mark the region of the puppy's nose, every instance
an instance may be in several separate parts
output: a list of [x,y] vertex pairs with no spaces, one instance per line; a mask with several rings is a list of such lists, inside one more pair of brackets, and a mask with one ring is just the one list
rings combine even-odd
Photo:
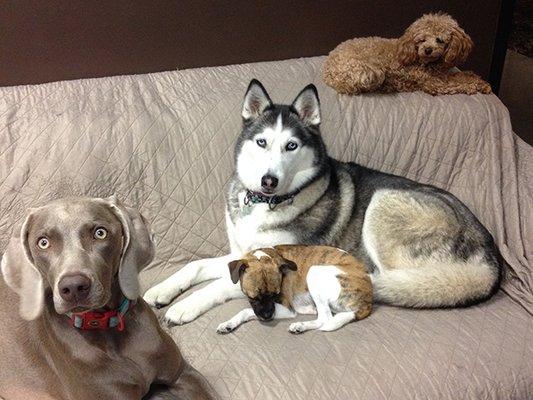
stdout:
[[278,184],[278,178],[274,176],[267,174],[261,178],[261,185],[263,189],[266,189],[271,190],[276,188]]
[[273,312],[266,312],[261,316],[262,320],[267,321],[271,321],[273,318]]
[[273,303],[265,303],[267,304],[263,304],[258,313],[261,320],[265,321],[269,321],[273,319],[274,314],[275,310],[275,304]]
[[91,281],[87,276],[80,274],[76,275],[71,275],[65,276],[60,280],[58,284],[58,288],[61,298],[67,302],[71,303],[83,300],[87,298],[90,291],[91,285]]
[[430,55],[432,53],[433,49],[431,48],[425,48],[424,52],[425,52],[426,55]]

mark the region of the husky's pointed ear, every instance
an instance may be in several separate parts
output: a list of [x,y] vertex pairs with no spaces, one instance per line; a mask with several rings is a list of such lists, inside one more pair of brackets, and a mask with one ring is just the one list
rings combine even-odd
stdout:
[[140,294],[140,290],[138,277],[138,273],[153,260],[155,253],[155,246],[153,240],[153,236],[148,222],[137,210],[124,206],[114,195],[103,200],[111,209],[122,225],[123,237],[123,245],[118,276],[119,284],[123,293],[128,299],[133,300],[137,299]]
[[242,112],[242,116],[244,120],[254,119],[260,116],[265,110],[273,105],[273,104],[268,94],[262,84],[257,80],[253,79],[250,83],[246,92]]
[[309,84],[299,93],[293,102],[292,106],[295,110],[303,122],[309,125],[319,125],[321,121],[320,110],[320,104],[317,90],[314,84]]
[[240,260],[235,260],[228,263],[229,270],[230,272],[230,276],[233,283],[236,284],[239,280],[242,274],[248,266],[248,265],[245,260],[239,259]]
[[44,304],[44,287],[43,278],[41,274],[35,266],[29,249],[28,236],[29,230],[32,223],[32,211],[31,211],[20,228],[15,230],[1,261],[1,268],[4,279],[8,286],[18,294],[19,298],[19,313],[24,320],[32,320],[36,318],[41,314]]

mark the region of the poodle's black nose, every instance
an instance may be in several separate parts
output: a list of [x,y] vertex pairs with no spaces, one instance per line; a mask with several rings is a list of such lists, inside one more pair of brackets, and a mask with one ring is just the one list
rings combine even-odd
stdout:
[[425,52],[426,55],[430,55],[432,53],[433,49],[431,48],[427,48],[426,47]]

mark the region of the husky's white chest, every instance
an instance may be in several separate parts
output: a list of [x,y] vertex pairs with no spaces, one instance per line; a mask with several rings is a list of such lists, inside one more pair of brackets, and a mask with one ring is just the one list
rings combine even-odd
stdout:
[[233,251],[246,252],[257,248],[273,246],[281,244],[296,244],[297,240],[293,234],[287,230],[279,227],[287,218],[286,213],[280,209],[272,212],[267,203],[261,203],[250,205],[244,204],[244,196],[239,196],[240,212],[234,216],[234,223],[228,217],[227,222],[228,234]]

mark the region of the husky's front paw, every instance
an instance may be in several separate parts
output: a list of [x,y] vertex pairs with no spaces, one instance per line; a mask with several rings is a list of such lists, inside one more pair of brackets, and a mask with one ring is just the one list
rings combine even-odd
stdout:
[[217,329],[217,333],[222,334],[226,334],[231,332],[235,330],[237,326],[237,325],[230,320],[229,320],[218,325]]
[[190,322],[197,318],[201,314],[201,310],[186,299],[175,304],[169,308],[165,315],[164,319],[167,324],[172,325],[182,325]]
[[161,308],[169,304],[176,296],[180,294],[180,290],[173,285],[169,285],[167,282],[163,282],[151,288],[144,294],[143,298],[151,307]]

